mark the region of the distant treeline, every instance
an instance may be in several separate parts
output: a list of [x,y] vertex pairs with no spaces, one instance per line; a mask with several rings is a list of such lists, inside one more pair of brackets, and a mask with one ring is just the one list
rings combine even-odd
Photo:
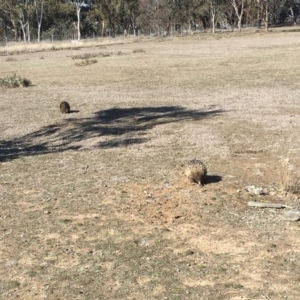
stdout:
[[300,0],[0,0],[0,39],[6,39],[20,41],[29,41],[33,39],[47,39],[54,35],[56,39],[75,38],[98,36],[114,36],[118,34],[131,34],[155,32],[161,32],[166,35],[174,31],[191,30],[204,30],[210,28],[213,32],[217,29],[241,30],[247,26],[262,26],[267,30],[269,26],[276,26],[286,23],[296,25],[299,13]]

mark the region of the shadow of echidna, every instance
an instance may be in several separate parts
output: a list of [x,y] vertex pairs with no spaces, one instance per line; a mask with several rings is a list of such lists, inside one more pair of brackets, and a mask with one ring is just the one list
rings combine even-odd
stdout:
[[184,173],[191,182],[195,182],[202,186],[203,186],[204,182],[204,180],[206,177],[207,173],[207,169],[203,162],[195,159],[190,161],[186,164]]
[[60,104],[60,109],[62,113],[70,113],[70,106],[68,102],[64,101],[63,100]]

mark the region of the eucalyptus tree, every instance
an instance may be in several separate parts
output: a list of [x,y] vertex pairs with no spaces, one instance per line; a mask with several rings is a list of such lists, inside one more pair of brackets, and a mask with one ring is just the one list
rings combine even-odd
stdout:
[[32,13],[31,0],[4,0],[6,1],[1,1],[0,6],[0,11],[3,16],[3,20],[5,20],[5,27],[9,29],[15,33],[15,39],[17,39],[19,29],[21,28],[23,35],[24,41],[30,41],[30,37],[29,24],[30,15]]
[[210,11],[211,20],[212,26],[212,32],[215,33],[215,23],[216,11],[217,7],[216,2],[215,0],[207,0],[209,1]]
[[154,6],[154,11],[152,23],[155,29],[158,30],[162,29],[164,31],[166,30],[168,34],[172,23],[173,19],[173,13],[172,9],[170,5],[170,1],[168,0],[157,0]]
[[[212,3],[210,3],[210,0],[187,0],[189,1],[181,0],[176,0],[177,4],[175,16],[175,18],[181,22],[185,22],[189,24],[189,28],[191,24],[200,28],[199,23],[201,22],[204,29],[207,27],[211,18],[211,5],[209,4],[216,4],[216,0],[212,0]],[[217,10],[217,6],[213,6],[216,8]]]
[[190,20],[191,14],[192,0],[170,0],[169,4],[170,3],[172,10],[173,23],[182,25],[181,26],[181,28],[184,24],[188,24]]
[[172,0],[139,0],[139,14],[137,18],[138,24],[147,30],[153,29],[157,31],[162,30],[168,33],[173,20],[173,15]]
[[171,0],[170,2],[172,6],[174,22],[181,25],[182,28],[185,24],[187,26],[189,30],[191,29],[191,25],[196,25],[197,14],[196,13],[197,10],[201,1],[199,0]]
[[299,14],[299,6],[297,5],[296,4],[294,0],[273,0],[273,2],[271,5],[272,8],[273,6],[272,17],[273,23],[279,22],[278,23],[284,22],[286,14],[286,13],[290,7],[294,8],[296,8],[292,11],[297,13],[293,15],[295,16]]
[[2,21],[3,31],[6,37],[12,32],[14,33],[14,39],[17,40],[18,36],[18,14],[13,0],[7,0],[5,1],[0,1],[0,17]]
[[264,24],[266,32],[267,30],[268,32],[269,26],[270,6],[270,0],[256,0],[255,6],[256,8],[257,9],[259,21],[262,20]]
[[43,14],[44,6],[44,0],[34,0],[34,4],[36,15],[37,22],[38,26],[38,42],[40,42],[41,29],[42,23]]
[[288,13],[293,22],[293,25],[296,25],[298,16],[299,16],[299,6],[300,4],[298,0],[289,0],[285,2],[288,9]]
[[81,29],[80,31],[81,23],[81,14],[82,8],[86,5],[85,0],[70,0],[70,1],[74,6],[76,10],[77,22],[74,23],[77,29],[77,39],[80,40],[81,38]]
[[18,15],[19,16],[18,21],[20,24],[23,35],[23,40],[26,42],[30,42],[31,37],[30,34],[30,19],[33,15],[34,14],[33,10],[32,1],[30,0],[15,0],[16,7]]
[[68,37],[73,36],[78,31],[77,22],[76,24],[77,19],[77,15],[75,5],[73,2],[64,0],[45,0],[43,10],[43,21],[42,26],[43,36],[49,37],[49,35],[54,36],[59,39]]
[[[111,36],[115,36],[117,28],[121,27],[120,26],[120,12],[122,9],[122,2],[124,2],[124,0],[94,0],[94,2],[95,6],[99,13],[102,24],[102,35],[104,35],[106,31],[107,30]],[[123,8],[124,10],[124,5]]]
[[155,9],[155,1],[151,0],[138,0],[138,15],[136,20],[138,24],[142,27],[147,30],[150,30],[152,27],[152,21],[154,17]]
[[138,14],[139,9],[138,4],[138,0],[125,0],[121,1],[118,13],[118,19],[119,25],[123,28],[124,32],[125,30],[130,32],[130,31],[135,29],[137,27],[137,23],[136,21]]
[[[246,0],[229,0],[230,3],[234,9],[236,15],[238,19],[238,30],[241,31],[242,25],[242,20],[244,12],[244,1]],[[259,1],[261,0],[257,0]]]
[[7,0],[8,5],[12,5],[11,6],[10,8],[13,13],[13,15],[17,17],[17,21],[19,24],[22,31],[23,39],[26,42],[30,42],[30,20],[33,16],[34,12],[32,4],[32,0]]

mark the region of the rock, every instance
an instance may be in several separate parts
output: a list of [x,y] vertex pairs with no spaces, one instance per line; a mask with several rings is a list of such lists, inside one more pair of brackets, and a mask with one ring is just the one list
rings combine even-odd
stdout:
[[300,219],[300,210],[296,209],[292,209],[284,212],[284,216],[285,216],[287,220],[292,221],[299,221]]
[[254,195],[264,195],[264,192],[262,188],[261,187],[257,187],[253,185],[251,186],[249,186],[245,187],[245,190],[251,194]]

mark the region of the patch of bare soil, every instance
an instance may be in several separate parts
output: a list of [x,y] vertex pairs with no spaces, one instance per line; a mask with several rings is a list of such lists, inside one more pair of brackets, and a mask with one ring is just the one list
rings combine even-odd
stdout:
[[120,206],[125,213],[136,216],[148,223],[158,225],[191,222],[198,220],[200,216],[197,216],[195,208],[190,193],[190,183],[184,188],[182,188],[178,185],[166,187],[155,186],[147,184],[139,185],[127,185],[124,189],[124,193],[128,193],[128,200],[124,206]]

